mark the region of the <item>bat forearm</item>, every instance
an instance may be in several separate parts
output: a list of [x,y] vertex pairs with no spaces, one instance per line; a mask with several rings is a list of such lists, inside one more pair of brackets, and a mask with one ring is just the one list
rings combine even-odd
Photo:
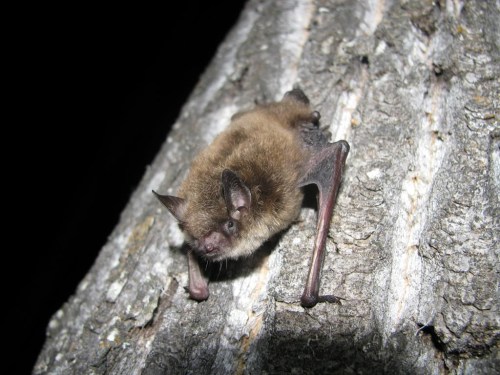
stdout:
[[326,241],[336,200],[342,177],[343,169],[347,155],[349,151],[349,145],[344,141],[339,141],[326,147],[318,154],[324,156],[315,162],[316,166],[316,170],[312,170],[309,175],[313,178],[313,182],[318,186],[319,191],[317,232],[308,276],[304,291],[300,301],[303,307],[312,307],[322,301],[339,303],[339,298],[332,296],[319,296],[320,277],[324,256],[325,258]]
[[[320,209],[318,215],[317,232],[308,276],[303,294],[301,298],[301,304],[305,307],[312,307],[317,304],[318,300],[319,292],[320,277],[323,261],[325,256],[326,240],[331,220],[331,216],[335,201],[328,201],[323,204],[320,203]],[[320,202],[324,201],[324,197],[320,195],[319,203]]]

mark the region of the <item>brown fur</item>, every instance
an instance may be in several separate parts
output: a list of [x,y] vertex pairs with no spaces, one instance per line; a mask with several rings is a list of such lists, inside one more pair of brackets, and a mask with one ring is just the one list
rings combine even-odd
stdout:
[[309,106],[292,98],[286,98],[281,102],[257,107],[253,110],[236,115],[227,129],[217,137],[212,144],[198,155],[193,162],[189,174],[179,189],[178,196],[187,200],[181,226],[189,237],[196,239],[206,235],[227,219],[228,215],[222,192],[221,176],[225,168],[235,172],[251,191],[251,208],[242,220],[240,230],[231,250],[218,258],[233,258],[250,254],[272,235],[286,228],[297,218],[302,201],[303,194],[298,186],[298,182],[309,156],[307,150],[303,147],[297,127],[299,123],[311,120],[311,110]]

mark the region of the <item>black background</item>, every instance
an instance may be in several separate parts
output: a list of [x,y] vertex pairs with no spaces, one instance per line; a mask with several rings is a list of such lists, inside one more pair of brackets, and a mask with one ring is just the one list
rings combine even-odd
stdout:
[[245,2],[241,0],[227,2],[223,5],[206,1],[177,3],[178,8],[156,9],[119,8],[113,9],[40,9],[40,15],[34,10],[30,20],[17,25],[22,37],[11,57],[13,85],[11,97],[16,118],[10,122],[14,136],[3,138],[4,148],[11,138],[15,151],[3,156],[12,174],[9,197],[16,211],[9,219],[14,230],[6,234],[15,238],[7,250],[10,256],[4,264],[4,288],[13,294],[8,297],[9,341],[15,373],[30,373],[45,338],[45,328],[51,315],[56,312],[75,290],[76,286],[89,269],[116,223],[131,194],[164,141],[181,108],[220,44],[238,18]]

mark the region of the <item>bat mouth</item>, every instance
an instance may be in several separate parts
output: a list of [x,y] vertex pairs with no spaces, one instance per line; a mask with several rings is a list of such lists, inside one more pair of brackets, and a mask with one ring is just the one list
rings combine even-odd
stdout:
[[206,244],[206,245],[202,247],[201,251],[206,255],[204,256],[210,257],[217,256],[218,253],[220,253],[220,249],[219,247],[212,244]]
[[202,244],[198,241],[195,241],[195,242],[192,247],[195,253],[202,258],[211,261],[216,261],[222,259],[221,255],[221,251],[220,247],[213,244]]
[[212,262],[217,262],[221,261],[225,259],[222,252],[218,249],[215,249],[210,252],[207,252],[203,250],[197,249],[195,252],[197,253],[199,257],[207,261]]

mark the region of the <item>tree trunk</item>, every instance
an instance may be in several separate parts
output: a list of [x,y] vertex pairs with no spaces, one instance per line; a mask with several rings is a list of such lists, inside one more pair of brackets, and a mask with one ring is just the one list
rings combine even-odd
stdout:
[[[500,5],[498,1],[373,1],[251,0],[196,88],[160,152],[121,216],[121,220],[73,297],[54,316],[48,327],[47,340],[35,366],[34,374],[160,374],[359,373],[488,373],[500,368],[499,264],[500,218],[499,35]],[[342,306],[324,303],[310,309],[301,308],[299,300],[307,274],[315,231],[315,210],[304,207],[300,219],[276,243],[265,246],[254,258],[229,263],[212,276],[210,298],[201,304],[188,299],[183,287],[187,285],[187,260],[182,246],[183,238],[174,218],[163,209],[150,190],[173,193],[185,176],[194,155],[224,129],[235,112],[252,107],[253,102],[277,100],[297,82],[322,116],[322,126],[329,127],[333,140],[345,139],[352,145],[334,214],[322,274],[322,293],[344,297]]]

